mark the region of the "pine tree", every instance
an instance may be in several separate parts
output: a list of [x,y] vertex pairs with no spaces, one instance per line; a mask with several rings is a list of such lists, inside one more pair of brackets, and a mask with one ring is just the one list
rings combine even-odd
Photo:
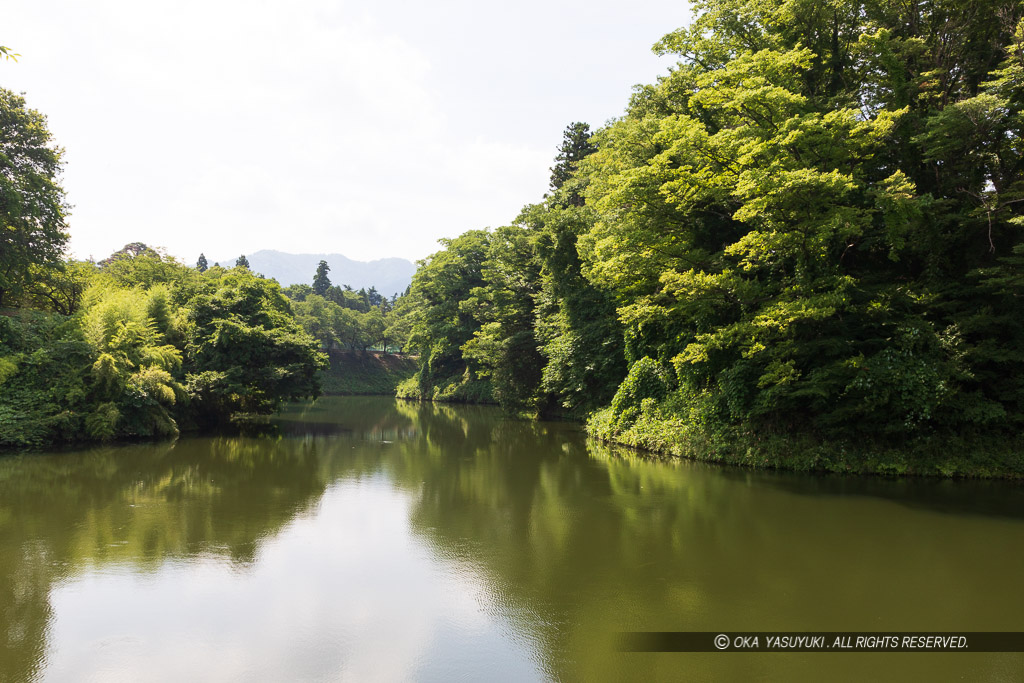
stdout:
[[313,293],[319,296],[324,296],[331,286],[331,282],[327,274],[331,269],[325,260],[321,260],[318,265],[313,281],[312,286]]
[[[586,123],[580,122],[575,122],[567,126],[563,134],[563,140],[555,160],[556,164],[551,169],[550,186],[552,190],[558,190],[575,174],[580,160],[597,150],[591,142],[590,126]],[[583,198],[575,192],[570,192],[568,199],[570,205],[582,206]]]
[[205,254],[201,253],[196,264],[196,268],[200,273],[205,272],[208,268],[208,263]]
[[245,255],[243,254],[236,260],[235,267],[243,267],[247,269],[251,266],[250,265]]

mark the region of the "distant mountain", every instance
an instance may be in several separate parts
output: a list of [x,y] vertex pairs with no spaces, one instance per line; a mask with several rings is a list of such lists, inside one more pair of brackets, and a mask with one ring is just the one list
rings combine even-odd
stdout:
[[[352,260],[340,254],[291,254],[273,250],[262,250],[246,255],[252,271],[277,280],[283,286],[294,284],[311,284],[319,262],[324,259],[330,267],[329,277],[333,285],[347,285],[356,290],[373,287],[381,294],[388,297],[395,293],[402,294],[409,285],[416,268],[412,262],[399,258],[388,258],[365,262]],[[226,267],[233,267],[238,255],[217,261],[209,259],[210,264],[217,262]]]

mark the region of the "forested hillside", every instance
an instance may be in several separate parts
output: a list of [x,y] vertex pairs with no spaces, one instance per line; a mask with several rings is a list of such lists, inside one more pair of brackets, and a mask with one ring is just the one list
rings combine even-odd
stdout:
[[403,308],[411,324],[410,347],[420,353],[420,370],[399,394],[429,399],[496,400],[513,412],[589,416],[589,430],[601,438],[705,459],[809,469],[956,474],[1024,474],[1024,318],[1020,309],[1024,287],[1024,3],[1004,0],[930,3],[710,0],[696,4],[692,26],[666,35],[654,48],[680,60],[659,82],[636,89],[623,116],[591,134],[586,124],[570,125],[552,172],[550,193],[502,229],[468,231],[422,263]]

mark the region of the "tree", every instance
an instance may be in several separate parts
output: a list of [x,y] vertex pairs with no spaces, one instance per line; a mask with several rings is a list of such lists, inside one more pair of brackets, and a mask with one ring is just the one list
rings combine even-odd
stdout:
[[294,284],[286,287],[282,288],[282,293],[292,301],[295,302],[302,302],[314,292],[309,285],[301,284]]
[[399,352],[403,351],[409,337],[413,324],[414,309],[413,298],[408,295],[408,288],[403,296],[394,297],[391,309],[386,316],[386,322],[385,337],[399,347]]
[[525,207],[517,221],[530,230],[533,245],[541,265],[541,289],[537,296],[536,337],[546,361],[542,376],[542,387],[554,400],[559,411],[577,415],[582,415],[608,403],[626,372],[623,350],[623,331],[616,314],[615,302],[609,292],[596,287],[584,277],[578,246],[578,238],[593,226],[594,219],[591,207],[574,205],[566,199],[567,193],[585,188],[587,178],[575,179],[555,192],[542,204]]
[[637,90],[627,114],[596,135],[598,151],[579,164],[588,177],[587,204],[597,216],[578,244],[587,279],[616,298],[619,318],[625,327],[627,360],[637,368],[622,387],[642,378],[662,377],[670,394],[658,407],[647,401],[646,418],[669,413],[688,429],[704,424],[741,434],[796,433],[862,441],[867,438],[906,439],[1024,422],[1020,326],[1005,313],[1016,307],[1014,283],[1021,265],[1011,254],[1024,237],[1022,106],[1021,40],[1013,35],[1022,10],[1019,2],[951,0],[947,3],[829,3],[827,12],[807,0],[707,0],[692,25],[663,38],[657,51],[680,55],[682,62],[655,85]]
[[318,350],[319,343],[306,334],[295,321],[288,302],[276,282],[259,278],[247,271],[235,269],[222,274],[206,283],[206,290],[188,302],[186,320],[182,332],[185,339],[184,370],[187,389],[193,400],[197,419],[215,423],[237,414],[270,414],[284,400],[319,394],[316,371],[326,364],[326,359]]
[[83,301],[83,296],[90,279],[98,268],[95,264],[85,261],[65,261],[54,267],[35,266],[32,270],[31,282],[25,290],[25,300],[34,308],[51,310],[62,315],[71,315],[79,309]]
[[154,249],[140,242],[129,244],[106,259],[99,262],[99,274],[103,279],[114,282],[118,287],[150,287],[155,284],[162,283],[166,284],[185,281],[199,277],[199,273],[195,270],[184,266],[173,257],[161,254],[160,250]]
[[540,263],[530,237],[529,230],[521,226],[507,226],[496,229],[491,235],[482,272],[485,286],[473,289],[464,306],[473,311],[480,325],[473,338],[462,346],[463,356],[476,361],[481,367],[477,375],[491,378],[495,398],[506,411],[513,412],[527,411],[534,412],[541,408],[539,390],[544,362],[535,336],[536,302],[541,286]]
[[329,266],[325,260],[321,260],[318,265],[312,284],[312,290],[315,295],[323,297],[331,286],[331,282],[327,275],[330,270]]
[[148,289],[137,288],[97,287],[91,291],[92,304],[85,312],[83,325],[85,336],[97,355],[92,367],[91,402],[93,409],[85,418],[85,431],[91,438],[106,439],[116,436],[176,435],[179,426],[173,416],[178,397],[184,389],[174,376],[181,367],[182,353],[165,339],[170,325],[170,289],[164,284]]
[[130,260],[145,256],[159,258],[161,257],[158,251],[141,242],[127,243],[119,250],[113,253],[105,259],[101,260],[98,265],[104,267],[118,261]]
[[336,329],[336,320],[341,309],[335,304],[318,295],[310,294],[301,301],[293,300],[291,305],[296,320],[309,335],[318,340],[322,349],[330,349],[338,340]]
[[197,262],[196,269],[201,273],[205,272],[208,268],[208,263],[205,256],[202,252],[199,257]]
[[368,305],[372,308],[379,307],[385,303],[386,299],[377,291],[375,287],[372,286],[366,293],[366,298]]
[[25,287],[30,278],[31,266],[57,266],[68,239],[66,217],[69,207],[58,179],[62,166],[62,149],[54,145],[44,116],[37,111],[28,109],[23,98],[8,90],[0,88],[0,306],[8,305]]
[[482,368],[476,359],[463,357],[462,347],[472,339],[478,326],[472,302],[468,302],[472,289],[485,286],[481,268],[486,259],[490,235],[483,229],[465,232],[457,238],[438,240],[445,248],[424,260],[413,277],[411,295],[415,301],[414,321],[408,343],[411,348],[420,354],[419,370],[415,379],[421,396],[429,398],[435,396],[457,396]]
[[250,266],[249,262],[244,254],[236,259],[235,267],[242,267],[248,269]]
[[340,344],[354,350],[363,347],[363,328],[361,314],[354,309],[340,308],[332,320],[332,327],[335,337]]
[[[551,169],[550,186],[552,190],[558,190],[576,174],[580,162],[597,149],[591,142],[590,126],[586,123],[580,122],[574,122],[568,126],[563,133],[563,140],[555,160],[556,164]],[[569,193],[567,198],[570,204],[576,206],[583,206],[583,199],[581,195],[574,191]]]
[[361,346],[364,353],[369,347],[384,341],[386,329],[386,321],[383,313],[379,308],[375,307],[366,313],[360,315],[362,338]]

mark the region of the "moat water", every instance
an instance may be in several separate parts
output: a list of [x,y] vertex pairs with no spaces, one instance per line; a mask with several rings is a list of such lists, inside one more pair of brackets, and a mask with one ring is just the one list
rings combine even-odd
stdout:
[[645,458],[588,441],[576,424],[513,421],[492,408],[406,403],[390,399],[351,397],[292,406],[276,419],[277,431],[259,436],[184,437],[174,441],[0,457],[0,681],[278,681],[965,680],[1020,681],[1024,676],[1024,653],[631,653],[618,650],[618,633],[633,631],[1024,631],[1024,485],[1012,482],[913,480],[785,474]]

